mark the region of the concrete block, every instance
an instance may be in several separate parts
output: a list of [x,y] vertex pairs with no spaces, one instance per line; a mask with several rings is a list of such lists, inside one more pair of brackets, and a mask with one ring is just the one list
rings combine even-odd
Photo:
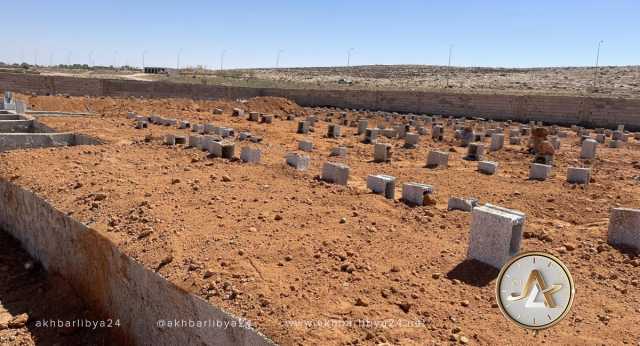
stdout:
[[497,162],[489,161],[479,161],[478,164],[478,171],[485,174],[492,175],[496,172],[498,167],[498,163]]
[[222,142],[221,154],[222,158],[231,159],[235,158],[235,143],[231,142]]
[[191,147],[197,148],[201,148],[200,144],[202,140],[203,137],[201,135],[195,134],[191,134],[188,138],[188,146]]
[[221,108],[215,108],[212,110],[212,114],[215,115],[219,115],[223,114],[224,110]]
[[172,146],[176,144],[175,139],[175,135],[171,134],[167,134],[164,136],[163,143],[166,145],[170,145]]
[[368,120],[364,119],[360,120],[359,119],[357,126],[357,134],[360,135],[364,134],[368,126]]
[[210,140],[206,139],[206,149],[208,153],[214,157],[222,157],[222,144],[220,141]]
[[398,130],[395,128],[386,128],[381,130],[382,131],[382,135],[386,137],[391,139],[399,137],[398,136]]
[[187,143],[187,137],[183,135],[176,135],[175,134],[174,139],[176,145],[181,144],[183,145]]
[[552,169],[551,165],[542,164],[538,163],[533,163],[530,168],[530,170],[529,179],[534,180],[545,180],[550,177]]
[[208,124],[204,124],[204,133],[209,134],[215,134],[216,132],[217,126],[211,123],[206,123]]
[[484,144],[475,142],[474,143],[470,143],[467,150],[467,154],[466,159],[468,160],[472,160],[481,161],[484,156]]
[[491,141],[490,150],[493,151],[497,151],[503,148],[504,144],[504,134],[500,133],[493,133],[491,136]]
[[298,122],[297,133],[302,134],[307,134],[309,131],[309,126],[310,128],[309,122],[305,121],[300,121]]
[[309,157],[307,156],[296,153],[288,153],[285,157],[285,161],[287,165],[291,166],[300,171],[303,171],[307,169],[309,165],[310,161]]
[[333,162],[324,162],[322,170],[321,179],[324,181],[340,185],[347,185],[350,170],[348,166],[344,164]]
[[462,147],[466,147],[472,142],[475,140],[475,136],[474,131],[470,128],[466,128],[468,129],[461,129],[459,133],[459,137],[461,141],[461,145]]
[[585,159],[594,159],[596,155],[596,148],[598,143],[596,140],[592,139],[587,139],[582,142],[582,145],[580,157],[580,158]]
[[612,135],[612,139],[615,140],[619,140],[625,142],[626,142],[628,138],[627,134],[622,131],[613,131]]
[[365,128],[365,134],[364,138],[363,143],[369,144],[371,143],[375,143],[380,130],[378,129],[371,128],[367,128],[366,130]]
[[192,132],[198,133],[199,134],[203,134],[205,133],[204,129],[204,125],[200,124],[193,124],[191,128]]
[[440,125],[434,125],[432,128],[432,139],[435,141],[442,141],[444,136],[444,127]]
[[412,205],[421,206],[426,205],[429,201],[428,195],[430,195],[433,191],[432,185],[421,184],[423,183],[408,182],[410,183],[404,183],[402,187],[402,199],[405,204]]
[[489,204],[475,207],[472,212],[472,219],[467,258],[474,259],[499,269],[512,257],[519,252],[522,236],[524,231],[525,215],[521,212],[500,207]]
[[574,184],[588,184],[590,179],[591,170],[590,168],[574,167],[568,167],[567,174],[567,182]]
[[404,147],[407,148],[414,148],[418,145],[420,137],[419,136],[417,133],[406,133],[405,138],[405,142]]
[[449,154],[448,152],[431,150],[428,154],[427,156],[427,160],[426,165],[428,168],[445,167],[445,169],[448,165],[448,160]]
[[520,145],[521,143],[521,137],[517,136],[515,137],[511,137],[510,136],[509,141],[511,145]]
[[598,143],[603,144],[605,143],[606,138],[605,134],[597,134],[595,138],[595,139]]
[[369,175],[367,178],[367,187],[375,193],[384,195],[388,199],[394,199],[395,195],[395,182],[396,178],[392,176],[380,174],[378,175]]
[[261,123],[270,124],[273,122],[273,115],[269,114],[264,114],[266,115],[262,115],[262,118],[261,116],[260,121]]
[[183,129],[191,128],[190,127],[190,122],[185,120],[180,120],[179,123],[178,128]]
[[337,157],[346,157],[347,155],[347,151],[348,151],[346,147],[336,147],[331,149],[330,156]]
[[472,212],[473,208],[477,206],[478,202],[478,198],[466,198],[454,197],[450,197],[448,201],[448,210],[459,210],[467,212]]
[[135,128],[137,129],[141,129],[148,128],[148,122],[143,120],[138,120],[136,123]]
[[622,208],[613,208],[610,215],[608,231],[608,243],[612,245],[627,247],[631,248],[640,253],[640,209]]
[[428,134],[427,129],[427,128],[423,126],[419,126],[418,128],[417,126],[417,131],[419,135],[426,135]]
[[333,124],[329,124],[327,128],[327,137],[332,138],[339,138],[341,135],[341,128],[339,125]]
[[243,110],[239,108],[233,108],[232,112],[232,116],[239,117],[240,117],[244,116],[244,110]]
[[610,140],[608,144],[608,147],[611,148],[618,148],[622,146],[623,145],[623,141],[619,140]]
[[249,115],[248,119],[249,121],[253,121],[258,122],[260,118],[260,113],[258,112],[250,112]]
[[261,150],[257,148],[246,147],[242,147],[240,157],[241,161],[249,163],[258,163],[260,162],[261,154]]
[[390,144],[384,143],[376,143],[374,146],[374,162],[387,162],[391,160],[392,151],[392,147]]
[[309,140],[301,140],[300,142],[299,140],[298,149],[299,149],[303,151],[309,152],[313,150],[313,143]]

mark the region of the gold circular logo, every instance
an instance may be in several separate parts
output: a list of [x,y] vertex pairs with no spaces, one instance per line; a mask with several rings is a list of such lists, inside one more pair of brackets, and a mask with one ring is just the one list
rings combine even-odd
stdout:
[[516,256],[503,266],[498,276],[496,287],[497,301],[500,309],[506,317],[523,328],[538,330],[548,328],[561,321],[570,310],[575,296],[575,288],[573,279],[567,267],[556,257],[542,252],[527,252]]

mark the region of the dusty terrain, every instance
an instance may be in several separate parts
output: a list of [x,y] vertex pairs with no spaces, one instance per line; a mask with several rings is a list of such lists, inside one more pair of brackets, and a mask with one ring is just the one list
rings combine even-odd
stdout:
[[[19,243],[4,232],[0,230],[0,298],[0,345],[110,345],[109,331],[105,328],[89,328],[79,327],[82,321],[96,321],[87,310],[83,302],[74,292],[64,279],[52,274],[47,273],[21,248]],[[69,325],[65,326],[68,321]]]
[[[444,143],[423,135],[417,149],[402,149],[403,140],[384,140],[394,145],[393,161],[384,164],[371,162],[373,146],[361,143],[353,128],[344,127],[342,139],[325,139],[326,123],[320,121],[311,135],[295,134],[296,122],[276,119],[273,124],[260,124],[229,116],[232,107],[282,114],[289,113],[326,115],[329,109],[303,109],[281,99],[255,99],[245,104],[230,101],[152,100],[18,95],[36,109],[97,112],[96,117],[42,117],[43,123],[62,131],[77,131],[105,139],[106,145],[16,151],[0,154],[0,175],[33,190],[64,211],[104,233],[126,253],[177,284],[255,323],[256,327],[280,344],[387,344],[410,345],[459,343],[482,344],[637,344],[640,340],[640,257],[606,245],[606,230],[611,206],[639,207],[640,145],[632,139],[621,149],[598,147],[598,158],[587,163],[579,159],[578,139],[572,131],[555,158],[554,177],[544,182],[527,180],[531,157],[523,146],[505,145],[505,149],[486,156],[501,164],[497,174],[489,177],[476,172],[476,163],[462,160],[465,150],[457,146],[448,127]],[[450,196],[468,196],[526,213],[525,236],[520,250],[542,250],[558,255],[572,271],[578,291],[572,312],[554,328],[536,333],[521,329],[502,317],[494,298],[496,270],[465,260],[471,214],[445,209]],[[156,125],[137,131],[126,117],[128,111],[187,119],[199,123],[212,122],[261,135],[262,163],[255,165],[208,157],[197,149],[161,145],[161,134],[189,132]],[[397,176],[397,197],[402,183],[412,181],[434,185],[436,205],[413,208],[368,192],[365,177],[375,172]],[[345,162],[352,168],[348,187],[326,184],[315,179],[333,146],[348,146],[348,158],[331,160]],[[297,149],[297,139],[313,139],[312,165],[307,172],[298,172],[284,165],[283,154]],[[565,183],[567,166],[585,164],[593,166],[593,181],[586,188]],[[424,169],[426,153],[433,148],[451,151],[448,169]],[[357,320],[394,323],[386,327],[358,325]],[[213,107],[224,107],[224,115],[210,115]],[[349,113],[352,119],[363,113]]]
[[640,97],[640,66],[603,66],[598,69],[597,78],[597,85],[594,89],[595,67],[501,68],[471,67],[454,67],[423,65],[369,65],[348,67],[310,67],[300,68],[216,70],[182,69],[180,74],[162,75],[154,75],[122,71],[96,70],[97,71],[51,70],[45,69],[40,72],[45,74],[100,78],[110,78],[165,81],[259,87],[272,87],[324,89],[380,89],[442,91],[472,93],[541,94],[636,98]]

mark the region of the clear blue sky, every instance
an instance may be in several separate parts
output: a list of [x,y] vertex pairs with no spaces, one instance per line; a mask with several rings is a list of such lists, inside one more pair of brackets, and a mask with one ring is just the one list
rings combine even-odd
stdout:
[[594,64],[598,40],[604,40],[599,61],[603,65],[640,65],[640,0],[564,0],[438,1],[304,1],[188,1],[155,1],[22,0],[2,2],[3,42],[0,61],[33,63],[37,52],[38,64],[48,64],[51,56],[54,64],[67,63],[71,51],[71,63],[88,63],[91,50],[95,64],[110,65],[114,63],[141,66],[142,52],[146,49],[146,65],[176,67],[177,52],[182,48],[181,66],[205,65],[209,67],[219,67],[221,50],[226,50],[224,68],[259,67],[274,67],[278,49],[283,49],[279,66],[333,66],[346,64],[347,50],[353,46],[352,65],[375,64],[447,64],[449,44],[454,44],[452,65],[525,67],[532,66],[582,66]]

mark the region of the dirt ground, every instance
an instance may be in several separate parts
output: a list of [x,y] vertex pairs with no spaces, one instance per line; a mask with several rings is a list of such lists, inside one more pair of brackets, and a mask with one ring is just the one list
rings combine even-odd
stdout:
[[[621,149],[598,147],[598,158],[589,162],[579,159],[578,137],[572,131],[555,158],[552,178],[542,182],[527,180],[531,157],[524,146],[506,144],[502,151],[487,153],[487,159],[500,162],[498,173],[490,177],[476,172],[477,163],[463,160],[466,151],[455,144],[451,127],[446,129],[445,142],[435,142],[425,135],[416,149],[404,149],[402,140],[384,139],[394,146],[391,163],[372,163],[373,146],[361,143],[355,128],[343,127],[343,138],[325,139],[327,124],[320,121],[309,135],[295,134],[297,123],[276,118],[273,124],[261,124],[229,116],[233,107],[283,114],[288,112],[325,115],[329,109],[302,109],[283,99],[253,100],[249,102],[124,99],[18,95],[36,109],[97,112],[97,117],[41,117],[42,122],[59,130],[81,132],[104,139],[105,145],[16,151],[0,154],[0,175],[33,190],[59,208],[104,233],[126,253],[173,282],[242,317],[250,318],[259,329],[281,345],[335,344],[340,345],[373,344],[411,345],[461,343],[490,345],[505,344],[638,344],[640,337],[640,257],[605,244],[610,208],[618,206],[640,208],[640,144],[632,139]],[[573,309],[559,325],[536,333],[519,328],[502,316],[494,298],[496,270],[465,260],[471,220],[469,213],[446,210],[449,196],[471,197],[526,213],[525,234],[520,250],[542,250],[557,255],[570,269],[578,289]],[[252,165],[207,156],[197,149],[161,145],[162,134],[189,132],[152,124],[148,129],[136,130],[126,116],[128,110],[232,127],[237,131],[248,130],[263,137],[263,143],[249,145],[262,148],[262,163]],[[435,187],[435,206],[410,207],[368,192],[365,177],[376,172],[397,176],[397,197],[403,182],[429,183]],[[315,179],[326,160],[346,162],[351,169],[348,187],[326,184]],[[284,165],[284,153],[297,150],[297,140],[312,138],[311,167],[303,173]],[[586,188],[565,183],[567,166],[591,165],[594,179]],[[449,169],[425,169],[426,153],[432,149],[450,150]],[[329,158],[330,148],[340,145],[349,147],[345,159]],[[224,107],[224,115],[211,115],[213,107]],[[352,119],[364,113],[349,113]]]
[[[48,274],[21,248],[19,243],[5,232],[0,230],[0,302],[0,345],[107,345],[111,344],[108,330],[103,328],[96,329],[80,327],[80,321],[96,321],[87,310],[81,299],[77,297],[72,288],[61,278],[53,274]],[[75,321],[76,325],[70,324]]]

